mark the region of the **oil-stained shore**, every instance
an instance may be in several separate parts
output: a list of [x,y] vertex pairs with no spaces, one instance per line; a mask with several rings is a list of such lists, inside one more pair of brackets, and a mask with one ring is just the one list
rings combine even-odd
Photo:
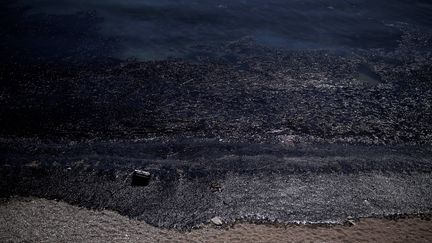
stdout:
[[[219,55],[210,58],[206,55],[194,57],[194,61],[174,59],[154,62],[120,61],[112,59],[93,59],[89,62],[69,60],[38,63],[11,58],[1,66],[0,121],[0,197],[18,195],[60,199],[73,204],[98,209],[110,209],[157,226],[181,228],[194,227],[216,216],[228,223],[238,220],[286,222],[342,222],[348,217],[364,217],[386,215],[429,213],[432,207],[432,122],[432,71],[431,34],[419,30],[401,27],[402,36],[397,47],[388,49],[352,50],[281,50],[261,47],[246,39],[210,51]],[[133,169],[143,169],[152,173],[151,183],[145,187],[131,187],[130,176]]]

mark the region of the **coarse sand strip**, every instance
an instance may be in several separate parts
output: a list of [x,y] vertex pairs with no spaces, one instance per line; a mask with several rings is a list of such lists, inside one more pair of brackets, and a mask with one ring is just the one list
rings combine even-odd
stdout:
[[0,242],[129,242],[432,242],[432,220],[412,217],[407,217],[396,220],[367,218],[362,219],[353,226],[339,225],[278,225],[239,223],[232,226],[223,226],[205,225],[201,228],[182,232],[175,230],[162,229],[118,214],[110,211],[95,211],[73,206],[63,202],[34,198],[22,198],[18,197],[2,201],[0,205]]

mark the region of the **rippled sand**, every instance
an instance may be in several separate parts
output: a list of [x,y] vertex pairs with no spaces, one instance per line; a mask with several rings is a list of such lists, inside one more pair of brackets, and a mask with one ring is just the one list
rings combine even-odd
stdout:
[[16,198],[0,203],[0,242],[42,241],[55,242],[176,242],[295,242],[299,241],[316,242],[432,242],[432,221],[418,218],[408,218],[396,220],[376,219],[363,219],[354,226],[325,226],[297,225],[287,226],[259,225],[243,223],[228,227],[219,227],[211,225],[206,225],[199,229],[185,232],[157,228],[140,221],[133,220],[110,211],[95,211],[81,208],[60,202],[43,199]]

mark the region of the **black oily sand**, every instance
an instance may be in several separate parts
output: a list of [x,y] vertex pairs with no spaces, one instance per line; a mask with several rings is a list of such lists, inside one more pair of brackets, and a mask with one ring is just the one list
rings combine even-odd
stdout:
[[[346,218],[419,213],[429,213],[432,207],[431,176],[432,101],[431,34],[417,29],[401,29],[402,35],[395,49],[354,49],[347,52],[327,50],[284,50],[262,46],[246,38],[213,49],[220,55],[213,57],[199,56],[193,61],[182,59],[169,59],[161,61],[144,61],[98,58],[88,63],[80,59],[24,63],[11,57],[0,66],[1,89],[0,98],[0,197],[5,198],[15,195],[44,197],[96,209],[109,209],[157,226],[173,228],[192,228],[218,215],[227,223],[237,220],[281,222],[344,222]],[[152,178],[148,186],[132,187],[130,176],[134,169],[150,171]]]

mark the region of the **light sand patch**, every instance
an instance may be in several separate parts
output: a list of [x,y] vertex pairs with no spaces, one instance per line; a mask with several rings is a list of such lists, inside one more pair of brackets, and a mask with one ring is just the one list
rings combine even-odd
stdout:
[[396,221],[383,219],[363,219],[354,226],[344,226],[340,225],[332,226],[292,225],[287,226],[259,225],[243,223],[228,227],[219,227],[211,225],[206,225],[201,228],[187,232],[182,232],[154,227],[143,222],[131,219],[110,211],[94,211],[70,205],[66,203],[43,199],[27,198],[16,198],[0,204],[0,242],[20,242],[25,241],[42,242],[366,242],[432,242],[432,221],[416,218],[410,218],[400,219]]

